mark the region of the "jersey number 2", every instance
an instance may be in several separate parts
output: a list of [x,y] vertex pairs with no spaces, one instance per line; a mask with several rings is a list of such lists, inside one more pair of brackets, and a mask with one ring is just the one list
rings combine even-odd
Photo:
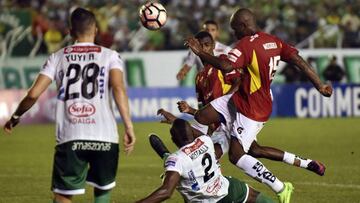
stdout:
[[[73,83],[74,84],[80,80],[80,71],[81,73],[82,82],[81,85],[81,94],[84,98],[88,99],[92,99],[96,94],[98,90],[98,82],[97,78],[99,74],[100,69],[98,65],[94,63],[90,63],[86,65],[85,65],[81,72],[81,66],[78,64],[70,64],[68,68],[66,73],[66,77],[69,77],[66,87],[65,92],[65,101],[71,99],[75,99],[80,97],[80,92],[76,92],[70,93],[70,87]],[[72,72],[74,72],[72,77],[70,79],[70,76]],[[91,89],[89,92],[89,90],[88,86],[91,85]]]
[[214,171],[210,173],[209,172],[210,168],[211,170],[212,164],[212,159],[210,155],[211,154],[206,153],[206,155],[205,153],[202,159],[202,166],[206,167],[205,168],[204,183],[211,179],[214,175],[215,173]]

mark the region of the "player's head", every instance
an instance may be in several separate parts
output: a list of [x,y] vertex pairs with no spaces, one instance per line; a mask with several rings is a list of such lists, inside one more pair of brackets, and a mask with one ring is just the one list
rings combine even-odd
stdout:
[[255,16],[253,12],[248,9],[244,8],[240,8],[231,16],[230,23],[231,28],[232,28],[237,39],[240,39],[245,36],[252,35],[257,31],[256,17]]
[[213,20],[208,20],[203,23],[203,30],[204,30],[211,34],[212,38],[215,40],[217,40],[219,36],[219,28],[218,23]]
[[96,23],[96,19],[94,13],[83,8],[77,8],[71,13],[70,20],[70,32],[73,38],[77,39],[81,37],[85,37],[85,36],[89,37],[93,36],[95,38],[97,31]]
[[199,31],[195,36],[195,37],[199,42],[204,52],[209,53],[211,55],[213,55],[213,51],[215,47],[215,42],[210,33],[206,31]]
[[194,140],[194,137],[192,129],[189,123],[186,121],[182,119],[175,119],[170,130],[172,141],[180,148],[190,143]]

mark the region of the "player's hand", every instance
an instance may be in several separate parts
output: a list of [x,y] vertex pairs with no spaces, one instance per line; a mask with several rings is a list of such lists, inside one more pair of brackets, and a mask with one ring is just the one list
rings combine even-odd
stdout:
[[179,111],[182,113],[188,113],[190,112],[190,108],[189,104],[185,101],[179,101],[178,103],[177,101]]
[[186,74],[185,70],[184,72],[183,69],[181,69],[177,74],[176,76],[177,80],[183,80],[185,78]]
[[128,155],[133,151],[136,140],[135,134],[133,130],[133,128],[129,128],[125,130],[125,134],[123,140],[125,154]]
[[331,85],[332,84],[323,84],[319,89],[319,91],[322,95],[326,97],[330,97],[332,95],[333,89]]
[[15,119],[14,117],[11,117],[5,124],[3,128],[6,134],[10,134],[12,133],[12,129],[20,122],[20,118]]
[[163,123],[172,124],[173,122],[176,118],[174,115],[167,111],[163,109],[159,109],[157,112],[157,115],[159,115],[163,117],[160,121],[160,123]]
[[191,49],[196,55],[199,55],[202,50],[202,48],[199,42],[196,38],[192,37],[188,37],[185,41],[184,45]]

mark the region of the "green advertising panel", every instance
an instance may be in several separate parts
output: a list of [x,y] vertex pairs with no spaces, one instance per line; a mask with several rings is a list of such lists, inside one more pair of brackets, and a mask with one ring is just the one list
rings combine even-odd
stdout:
[[344,57],[344,62],[346,70],[346,74],[348,79],[348,82],[355,83],[360,83],[360,56],[348,56]]

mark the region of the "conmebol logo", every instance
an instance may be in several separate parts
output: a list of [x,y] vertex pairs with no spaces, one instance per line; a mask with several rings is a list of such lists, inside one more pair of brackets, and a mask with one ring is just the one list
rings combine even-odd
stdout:
[[94,114],[96,110],[96,108],[91,104],[87,102],[76,102],[72,104],[68,107],[68,112],[72,115],[76,117],[88,117]]

